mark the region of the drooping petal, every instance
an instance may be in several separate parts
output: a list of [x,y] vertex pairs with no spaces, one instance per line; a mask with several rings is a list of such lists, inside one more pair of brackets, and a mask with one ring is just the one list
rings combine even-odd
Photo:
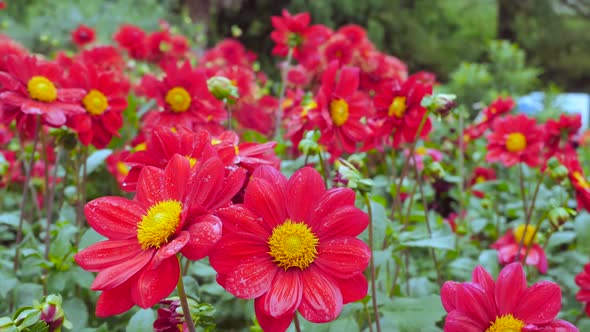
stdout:
[[139,275],[138,279],[133,285],[131,289],[131,294],[134,301],[137,305],[143,308],[148,308],[154,305],[172,293],[176,286],[180,275],[180,267],[177,257],[171,257],[162,261],[157,268],[153,268],[152,264],[148,265]]
[[265,257],[253,257],[244,261],[232,271],[226,274],[218,274],[217,279],[218,283],[232,294],[240,298],[249,299],[257,298],[269,290],[273,279],[278,270],[276,264],[271,261],[270,256]]
[[523,269],[520,263],[512,263],[503,268],[500,273],[497,280],[495,290],[495,296],[498,312],[499,315],[512,314],[522,300],[523,293],[526,289],[527,285],[526,277]]
[[278,271],[273,280],[270,289],[260,298],[265,312],[266,313],[273,317],[278,317],[295,312],[301,301],[303,291],[303,287],[300,270],[296,269],[290,269],[286,271]]
[[119,286],[132,277],[149,263],[153,256],[154,252],[152,251],[142,251],[135,257],[123,263],[108,268],[101,271],[96,277],[91,287],[92,290],[108,290]]
[[164,260],[175,255],[184,248],[189,241],[191,236],[189,232],[185,231],[180,231],[172,240],[161,247],[157,251],[151,263],[153,268],[157,268],[160,263]]
[[182,254],[190,260],[197,260],[203,258],[209,254],[209,252],[221,238],[222,232],[222,223],[219,218],[211,214],[207,214],[199,217],[198,219],[194,221],[187,227],[184,228],[190,235],[190,239],[186,245],[182,250]]
[[567,321],[556,319],[547,326],[545,327],[547,331],[556,332],[579,332],[579,329],[575,326]]
[[366,277],[361,273],[352,277],[343,279],[335,279],[342,294],[343,300],[343,304],[357,301],[363,299],[367,295],[368,289],[368,282]]
[[368,267],[371,254],[369,247],[362,241],[353,237],[340,237],[329,241],[321,242],[317,245],[318,255],[314,261],[315,264],[329,275],[339,278],[348,278],[363,271]]
[[547,324],[555,318],[561,309],[561,290],[558,284],[547,281],[541,281],[528,288],[518,299],[518,304],[515,308],[514,312],[514,316],[522,320],[527,324],[531,324],[540,325]]
[[110,239],[117,240],[127,239],[136,237],[136,225],[141,220],[146,209],[140,202],[129,200],[122,197],[108,196],[98,198],[86,204],[84,208],[84,213],[89,224],[92,228],[100,234]]
[[120,264],[129,260],[137,255],[141,252],[141,247],[138,242],[134,237],[133,239],[123,240],[108,240],[99,242],[92,245],[77,253],[74,257],[76,263],[85,270],[94,272],[102,270],[112,266]]
[[99,296],[96,305],[96,317],[106,317],[120,314],[125,312],[132,308],[134,304],[131,294],[131,283],[127,282],[113,289],[103,291]]
[[287,330],[293,320],[294,313],[288,313],[282,316],[278,317],[273,317],[266,313],[262,307],[262,297],[260,297],[255,299],[255,311],[256,317],[263,331],[283,332]]
[[286,197],[288,197],[287,208],[289,218],[295,221],[300,222],[308,220],[311,212],[315,207],[319,201],[319,198],[325,193],[325,185],[322,176],[314,169],[310,167],[304,167],[294,173],[288,181],[287,186]]
[[333,320],[340,314],[343,304],[343,300],[342,295],[335,281],[329,278],[316,268],[311,266],[302,273],[303,287],[303,295],[301,303],[298,310],[304,318],[311,322],[318,323],[327,322]]

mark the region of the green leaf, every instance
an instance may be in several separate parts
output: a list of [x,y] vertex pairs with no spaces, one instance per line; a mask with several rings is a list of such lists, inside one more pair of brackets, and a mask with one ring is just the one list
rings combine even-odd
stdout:
[[77,298],[70,298],[65,300],[63,304],[63,311],[64,309],[66,319],[72,323],[74,330],[79,330],[86,327],[88,319],[88,309],[85,303],[81,299]]
[[[410,298],[396,298],[388,303],[383,308],[383,319],[388,325],[397,327],[397,330],[406,332],[425,331],[432,331],[433,326],[444,317],[446,313],[442,306],[439,295],[429,295],[429,296]],[[389,332],[394,329],[388,329]]]
[[100,241],[106,240],[106,238],[90,228],[82,235],[78,248],[81,250],[87,247]]
[[19,220],[19,211],[12,211],[14,212],[9,212],[0,214],[0,224],[4,224],[12,226],[16,228],[18,226]]
[[590,215],[586,212],[581,212],[575,219],[574,225],[578,246],[579,250],[585,253],[590,253]]
[[451,234],[452,235],[445,235],[434,237],[436,236],[434,233],[432,238],[427,238],[419,240],[409,241],[403,242],[402,245],[410,247],[423,247],[440,249],[449,250],[455,250],[455,236]]
[[153,323],[155,319],[154,312],[150,309],[144,310],[140,309],[132,316],[126,328],[126,332],[140,332],[149,331],[153,330]]
[[[98,150],[93,153],[88,157],[86,162],[87,174],[91,174],[94,171],[100,166],[104,164],[106,158],[111,154],[112,154],[112,150],[108,149],[100,149],[102,150]],[[82,169],[80,172],[80,176],[82,176]]]
[[32,325],[39,321],[41,314],[40,310],[33,308],[29,308],[31,309],[26,309],[19,312],[17,311],[18,315],[16,316],[14,320],[19,329],[23,329],[24,328]]

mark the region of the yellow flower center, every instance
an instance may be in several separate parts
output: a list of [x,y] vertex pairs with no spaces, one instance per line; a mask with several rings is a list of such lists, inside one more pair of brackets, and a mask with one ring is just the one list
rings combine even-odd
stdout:
[[415,149],[415,154],[420,155],[424,155],[428,153],[426,152],[428,152],[426,148],[422,146],[420,146]]
[[29,94],[31,98],[38,101],[47,102],[54,102],[57,98],[57,90],[54,84],[50,80],[45,77],[41,76],[34,76],[27,82],[27,89]]
[[405,113],[407,107],[406,104],[406,97],[400,96],[396,97],[395,97],[389,107],[388,111],[388,115],[390,116],[394,116],[398,118],[402,118]]
[[284,223],[274,228],[272,234],[268,240],[268,244],[270,249],[269,254],[274,258],[274,262],[286,270],[292,267],[297,267],[303,270],[313,262],[317,255],[317,246],[319,241],[317,237],[305,223],[297,223],[287,219]]
[[290,107],[293,106],[294,102],[293,99],[289,98],[287,98],[283,101],[282,106],[282,108],[285,109]]
[[143,250],[154,248],[158,249],[164,244],[168,242],[169,237],[175,233],[180,221],[180,217],[182,206],[181,202],[174,200],[166,200],[151,206],[137,226],[137,238],[142,247]]
[[93,89],[83,98],[82,102],[87,112],[93,115],[100,115],[106,111],[109,106],[108,101],[105,95],[101,92],[97,90]]
[[482,176],[479,176],[477,177],[475,182],[478,184],[486,181],[486,178]]
[[122,175],[127,176],[129,172],[129,168],[124,162],[118,161],[116,165],[117,171]]
[[346,101],[341,99],[331,101],[330,106],[330,110],[331,116],[333,121],[336,126],[340,126],[344,124],[347,120],[349,116],[349,109],[348,105]]
[[534,242],[536,235],[536,227],[531,225],[526,226],[525,224],[521,224],[514,229],[514,237],[516,242],[520,243],[521,240],[524,236],[524,239],[523,244],[528,247],[528,246]]
[[312,100],[304,105],[300,114],[300,117],[305,117],[308,115],[309,111],[314,109],[318,106],[315,100]]
[[138,144],[131,150],[134,152],[143,151],[147,150],[147,144],[144,142]]
[[189,156],[185,156],[189,161],[190,166],[191,168],[195,166],[197,162],[197,159]]
[[214,138],[211,140],[211,144],[214,145],[220,144],[222,141],[216,138]]
[[508,135],[508,136],[505,143],[506,149],[510,152],[519,152],[523,151],[526,147],[527,146],[527,142],[526,138],[523,134],[519,132],[515,132]]
[[185,112],[190,107],[191,103],[191,97],[187,91],[182,87],[174,87],[168,91],[166,95],[165,100],[168,104],[173,112],[178,112],[176,113]]
[[508,314],[496,318],[492,325],[484,332],[521,332],[523,327],[525,326],[524,322],[516,318],[512,314]]
[[574,171],[573,174],[573,176],[577,184],[585,190],[586,190],[590,189],[590,186],[583,175],[579,172],[578,171]]

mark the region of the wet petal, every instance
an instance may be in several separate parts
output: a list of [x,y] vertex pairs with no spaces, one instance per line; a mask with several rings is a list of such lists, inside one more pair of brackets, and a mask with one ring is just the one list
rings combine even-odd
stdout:
[[220,219],[213,215],[202,215],[185,229],[190,234],[190,238],[187,244],[182,250],[182,254],[191,260],[197,260],[203,258],[208,255],[210,251],[221,238],[222,232],[222,224]]
[[122,197],[109,196],[96,199],[86,204],[84,210],[87,221],[92,228],[100,234],[110,239],[117,240],[135,238],[137,234],[136,229],[136,225],[142,218],[146,210],[144,206],[139,202],[126,199]]
[[263,331],[283,332],[287,330],[293,320],[294,313],[288,313],[282,316],[278,317],[273,317],[264,311],[262,303],[264,297],[260,297],[255,299],[255,311],[256,317]]
[[141,248],[137,240],[134,237],[133,239],[123,240],[109,240],[96,243],[88,247],[77,253],[74,257],[76,263],[85,270],[94,272],[99,271],[118,264],[125,262],[141,253]]
[[303,297],[298,310],[304,318],[311,322],[318,323],[327,322],[333,320],[340,314],[343,304],[342,294],[335,281],[325,276],[321,271],[316,268],[310,267],[302,273],[303,285]]
[[522,320],[527,324],[543,325],[552,321],[557,315],[561,308],[561,290],[558,284],[547,281],[541,281],[528,288],[521,296],[517,298],[518,304],[515,308],[514,312],[514,316]]
[[232,271],[226,274],[220,274],[216,277],[219,284],[232,294],[240,298],[249,299],[257,298],[269,290],[273,279],[278,270],[277,266],[271,261],[270,256],[265,257],[253,257],[243,262]]
[[512,263],[503,268],[500,273],[496,282],[495,295],[496,302],[499,315],[502,315],[514,313],[519,303],[522,301],[522,297],[527,285],[526,277],[523,269],[520,263]]
[[290,269],[286,271],[279,271],[277,272],[270,288],[262,297],[262,304],[264,307],[264,311],[273,317],[279,317],[285,314],[292,314],[300,304],[303,291],[300,270],[296,269]]
[[368,267],[371,254],[369,247],[362,241],[356,238],[350,237],[343,237],[320,243],[317,248],[319,254],[314,261],[315,264],[330,275],[340,278],[347,278],[362,272]]
[[180,274],[180,267],[177,257],[171,257],[161,262],[156,269],[152,264],[148,265],[141,273],[131,289],[132,298],[137,305],[143,308],[149,308],[156,304],[171,294],[176,287]]
[[363,299],[367,295],[368,291],[368,282],[366,277],[362,273],[349,278],[343,279],[335,279],[342,294],[343,300],[343,304],[357,301]]
[[311,212],[317,205],[321,196],[325,193],[325,185],[322,176],[314,169],[310,167],[304,167],[294,173],[287,183],[286,197],[288,197],[287,207],[289,218],[298,222],[303,222],[308,220]]
[[130,281],[113,289],[103,291],[99,296],[96,305],[96,317],[106,317],[120,314],[125,312],[132,308],[134,305],[131,295]]
[[107,290],[119,286],[128,280],[149,263],[153,256],[154,252],[152,251],[142,251],[141,253],[126,262],[108,268],[101,271],[96,277],[91,287],[92,290]]

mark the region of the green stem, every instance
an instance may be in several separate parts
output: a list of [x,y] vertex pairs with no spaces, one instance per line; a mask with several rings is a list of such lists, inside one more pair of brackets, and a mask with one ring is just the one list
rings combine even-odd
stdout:
[[275,115],[275,141],[279,141],[281,137],[281,123],[283,112],[283,104],[284,98],[286,91],[287,79],[287,75],[290,68],[290,64],[292,59],[293,53],[293,48],[289,47],[285,66],[283,69],[281,79],[281,87],[279,93],[279,102],[276,114]]
[[368,194],[364,191],[363,196],[366,205],[369,218],[369,227],[368,231],[369,239],[369,247],[371,251],[370,264],[371,290],[371,294],[373,309],[374,313],[377,332],[381,332],[379,312],[377,305],[376,279],[376,270],[374,262],[374,237],[373,230],[372,209],[370,201]]
[[324,180],[326,187],[328,186],[329,172],[329,171],[324,160],[322,154],[323,156],[321,149],[318,153],[319,161],[322,173],[321,171],[321,173],[324,179]]
[[[190,332],[195,332],[194,324],[192,318],[190,309],[185,291],[183,280],[183,271],[181,271],[178,282],[177,287],[182,308],[185,320],[187,324],[188,328]],[[178,263],[182,268],[180,257],[178,257]]]
[[301,332],[300,322],[299,324],[299,322],[297,313],[295,312],[293,320],[296,332]]
[[363,306],[367,317],[367,321],[369,329],[369,332],[373,332],[373,329],[371,315],[367,302],[363,302]]
[[[522,238],[520,239],[517,253],[516,254],[515,261],[520,261],[520,252],[522,249],[524,243],[524,239],[531,221],[532,214],[535,206],[537,196],[541,185],[543,181],[545,176],[545,172],[543,172],[539,179],[534,191],[530,206],[528,209],[525,206],[525,232]],[[521,175],[521,190],[524,190],[523,177]],[[524,203],[524,191],[523,192],[523,205]],[[520,169],[522,169],[522,165]],[[522,171],[520,173],[522,175]]]

